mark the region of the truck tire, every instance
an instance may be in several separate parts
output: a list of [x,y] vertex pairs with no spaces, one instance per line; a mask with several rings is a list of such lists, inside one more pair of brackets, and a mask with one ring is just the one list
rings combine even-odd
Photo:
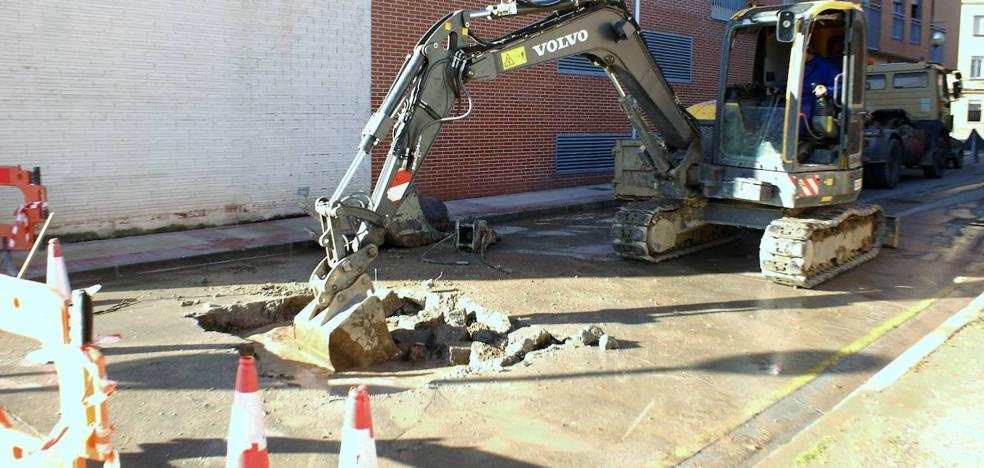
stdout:
[[937,148],[933,156],[933,164],[928,166],[922,166],[923,171],[925,178],[935,179],[942,178],[944,174],[944,170],[947,163],[945,154],[942,148]]
[[902,154],[903,150],[900,142],[895,139],[890,139],[890,148],[885,162],[866,165],[864,169],[864,174],[868,176],[868,180],[871,187],[883,189],[890,189],[896,187],[900,179]]

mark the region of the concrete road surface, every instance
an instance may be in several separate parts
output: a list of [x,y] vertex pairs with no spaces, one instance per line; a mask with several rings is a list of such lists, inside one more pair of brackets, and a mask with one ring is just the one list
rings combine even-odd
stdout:
[[[345,392],[356,381],[370,384],[378,450],[384,466],[657,466],[666,465],[729,466],[755,463],[983,290],[984,165],[969,165],[937,181],[908,176],[895,191],[866,191],[864,198],[884,205],[889,214],[902,215],[902,249],[885,251],[879,257],[810,291],[765,282],[757,273],[758,233],[748,232],[737,242],[657,265],[620,260],[610,251],[608,231],[612,210],[536,219],[497,226],[503,240],[489,250],[488,260],[513,270],[509,275],[483,266],[477,259],[440,246],[427,254],[436,259],[471,261],[467,267],[421,263],[425,249],[387,250],[374,265],[379,284],[412,286],[437,277],[435,289],[457,291],[486,306],[509,314],[518,325],[539,324],[567,332],[595,323],[620,340],[620,350],[563,349],[545,353],[502,371],[471,372],[434,363],[393,363],[379,368],[335,374],[261,353],[259,364],[270,452],[274,466],[329,466],[337,462]],[[189,315],[202,305],[180,306],[182,300],[227,304],[264,295],[262,285],[305,280],[321,254],[314,249],[293,255],[106,280],[97,300],[97,333],[123,332],[124,342],[105,348],[109,375],[121,385],[111,401],[115,441],[122,451],[124,466],[222,466],[240,335],[203,331]],[[45,433],[57,419],[51,367],[27,365],[22,356],[33,347],[29,341],[3,334],[0,350],[0,401],[16,423]]]

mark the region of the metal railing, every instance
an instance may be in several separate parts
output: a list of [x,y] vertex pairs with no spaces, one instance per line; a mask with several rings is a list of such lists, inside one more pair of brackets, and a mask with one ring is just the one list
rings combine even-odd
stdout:
[[711,16],[713,19],[725,21],[729,20],[738,10],[744,9],[747,5],[746,0],[711,0]]

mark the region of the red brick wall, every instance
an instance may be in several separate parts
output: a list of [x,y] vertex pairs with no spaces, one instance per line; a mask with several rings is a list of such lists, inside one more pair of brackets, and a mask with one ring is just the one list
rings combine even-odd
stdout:
[[[463,121],[445,125],[417,178],[417,186],[421,193],[447,200],[609,182],[613,174],[559,175],[555,173],[555,135],[560,133],[628,132],[630,127],[619,107],[607,78],[558,75],[555,63],[549,63],[508,75],[492,82],[474,83],[468,85],[476,104],[473,115]],[[372,3],[372,104],[374,109],[379,105],[408,53],[426,30],[451,9],[482,7],[492,2],[418,0],[398,0]],[[715,91],[720,47],[725,23],[710,18],[710,2],[642,0],[641,21],[643,29],[687,35],[694,37],[693,83],[673,85],[684,105],[712,99]],[[512,29],[530,21],[530,17],[493,21],[473,21],[472,28],[483,37],[492,38],[505,28]],[[384,160],[389,141],[379,144],[373,155],[374,180]]]

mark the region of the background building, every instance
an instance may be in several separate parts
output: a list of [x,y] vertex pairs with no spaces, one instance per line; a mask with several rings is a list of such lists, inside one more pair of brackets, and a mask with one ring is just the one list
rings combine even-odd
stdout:
[[[869,57],[878,63],[895,62],[930,61],[952,68],[956,67],[960,22],[960,0],[865,0],[857,3],[861,4],[865,11],[868,33]],[[944,33],[947,39],[942,46],[933,46],[930,39],[935,32]]]
[[[350,162],[367,117],[381,101],[405,58],[425,30],[451,9],[482,7],[497,0],[290,1],[250,2],[219,0],[196,4],[111,0],[95,7],[84,2],[10,0],[0,7],[0,164],[41,165],[55,217],[54,232],[111,231],[203,224],[222,224],[298,214],[317,197],[330,194]],[[446,125],[417,180],[420,191],[446,200],[608,182],[612,179],[612,142],[631,133],[605,74],[578,57],[517,72],[492,82],[470,84],[476,107],[470,119]],[[725,22],[748,2],[744,0],[641,0],[635,8],[652,52],[684,106],[714,98]],[[935,53],[947,63],[957,52],[952,40],[934,51],[928,42],[932,29],[958,30],[956,0],[874,0],[866,2],[872,54],[878,61],[926,59]],[[530,16],[496,21],[475,21],[472,29],[487,38],[530,22]],[[383,142],[356,181],[356,189],[368,189],[384,158],[388,142]],[[0,191],[0,216],[17,203],[12,192]]]
[[[313,198],[330,192],[351,160],[370,109],[369,1],[335,1],[313,0],[273,1],[211,0],[207,2],[163,2],[155,0],[57,1],[8,0],[0,3],[0,165],[42,166],[57,232],[110,231],[133,228],[155,228],[177,224],[221,224],[298,213],[300,203],[312,204]],[[0,216],[7,217],[20,202],[18,191],[0,191]],[[368,168],[357,180],[362,187],[368,186]]]
[[984,0],[964,0],[961,9],[960,43],[959,50],[958,69],[962,71],[964,80],[964,98],[956,102],[953,107],[954,119],[954,137],[964,139],[975,129],[984,137],[984,121],[982,121],[982,106],[984,106],[984,72],[981,67],[984,62]]

